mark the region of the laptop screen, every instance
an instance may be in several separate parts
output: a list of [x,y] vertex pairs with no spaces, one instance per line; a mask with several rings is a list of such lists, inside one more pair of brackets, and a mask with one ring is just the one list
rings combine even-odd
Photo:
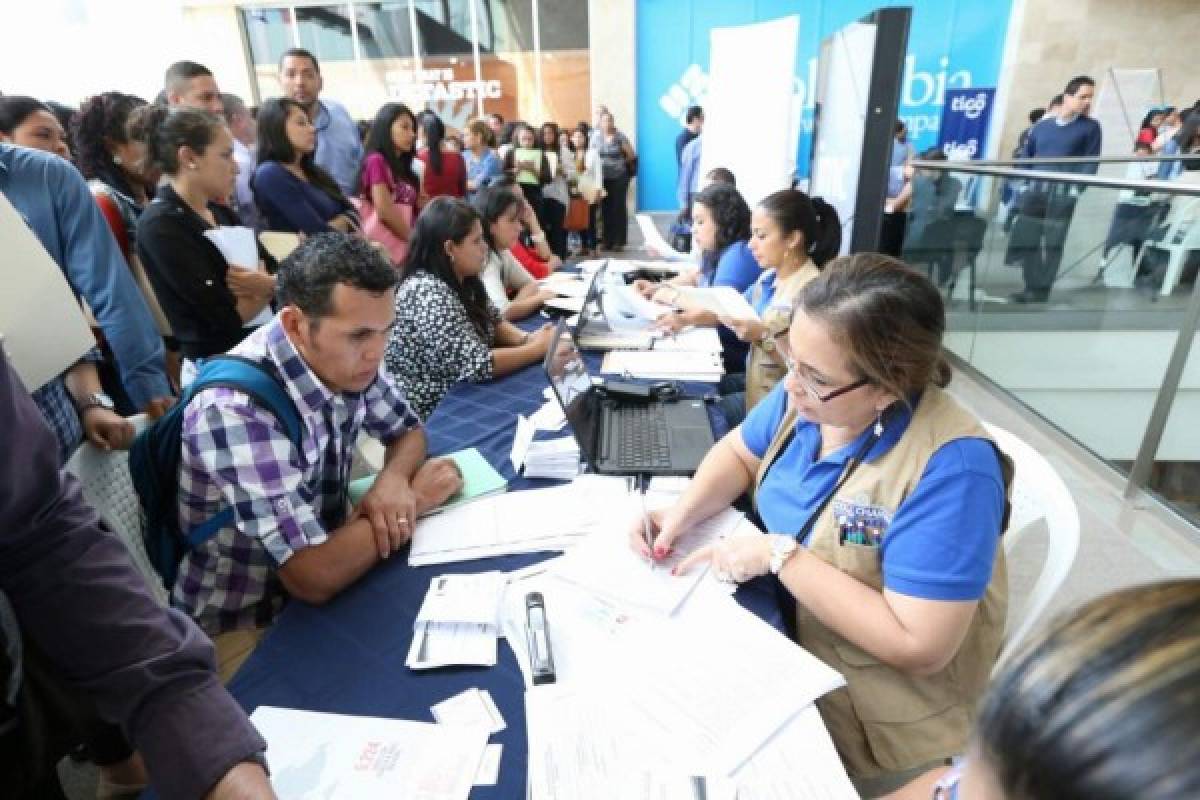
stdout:
[[585,456],[592,464],[599,421],[595,406],[595,394],[591,392],[592,386],[591,376],[571,333],[567,328],[565,320],[560,320],[556,326],[554,342],[548,351],[543,367],[550,385],[564,411],[566,417]]
[[580,318],[574,332],[576,339],[582,334],[589,321],[596,317],[602,316],[603,308],[600,296],[600,288],[602,284],[602,274],[607,270],[608,262],[606,259],[593,274],[581,308]]

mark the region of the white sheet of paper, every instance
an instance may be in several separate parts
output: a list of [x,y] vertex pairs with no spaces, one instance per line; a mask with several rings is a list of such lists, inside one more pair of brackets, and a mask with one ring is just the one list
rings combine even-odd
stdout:
[[525,462],[527,452],[537,429],[522,415],[518,414],[513,442],[510,453],[510,460],[515,471],[519,473]]
[[740,320],[759,320],[758,314],[742,294],[732,287],[723,286],[702,288],[690,287],[681,288],[681,293],[684,298],[701,306],[717,315]]
[[0,192],[0,239],[4,244],[5,280],[0,296],[0,342],[8,359],[29,392],[35,391],[70,367],[96,343],[80,305],[60,268],[6,197]]
[[419,623],[414,624],[414,632],[405,664],[415,670],[464,665],[477,666],[495,666],[498,629],[495,624],[449,623]]
[[540,286],[554,291],[562,297],[582,298],[586,296],[589,286],[589,282],[565,277],[556,277],[560,273],[555,273],[550,277],[539,281]]
[[[250,271],[257,271],[259,260],[255,233],[251,228],[239,226],[229,226],[208,229],[203,233],[219,250],[230,267]],[[252,319],[245,323],[244,327],[258,327],[272,320],[273,314],[269,304]]]
[[269,745],[266,754],[273,787],[281,800],[325,800],[345,797],[357,800],[389,800],[396,797],[419,797],[425,800],[467,800],[479,765],[484,757],[488,733],[485,727],[442,726],[431,723],[333,714],[260,706],[250,717]]
[[431,713],[438,724],[466,725],[487,728],[491,734],[506,729],[506,724],[488,691],[476,688],[471,688],[451,697],[431,707]]
[[540,409],[528,418],[536,430],[554,431],[561,430],[566,423],[566,418],[560,403],[555,400],[551,400],[543,404]]
[[503,745],[499,743],[487,744],[474,779],[474,786],[494,786],[498,781]]
[[573,314],[578,314],[583,310],[584,297],[558,297],[547,300],[544,304],[547,307],[569,312]]
[[431,582],[421,607],[415,619],[415,623],[465,623],[496,626],[499,608],[506,582],[505,574],[496,570],[473,574],[456,574],[437,576]]
[[647,249],[654,249],[660,257],[674,261],[691,261],[690,254],[677,251],[665,240],[650,216],[646,214],[635,214],[635,220],[643,236],[644,244]]
[[614,524],[585,538],[562,559],[558,561],[552,571],[557,577],[614,599],[622,603],[652,610],[667,615],[675,614],[708,571],[708,564],[700,564],[683,575],[672,575],[672,569],[698,548],[709,545],[730,533],[743,521],[744,515],[730,508],[713,516],[691,529],[676,541],[669,557],[652,563],[636,554],[629,545],[627,527],[635,521],[640,510],[636,503],[627,503],[623,521],[615,514]]
[[692,327],[673,335],[659,335],[654,340],[653,349],[659,351],[688,351],[714,353],[721,353],[723,348],[716,328],[706,327]]

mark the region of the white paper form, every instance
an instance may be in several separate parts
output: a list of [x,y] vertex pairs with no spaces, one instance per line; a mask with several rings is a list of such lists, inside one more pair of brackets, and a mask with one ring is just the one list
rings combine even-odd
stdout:
[[498,570],[474,574],[453,574],[434,577],[431,583],[415,621],[422,623],[468,623],[496,626],[499,609],[507,581],[506,575]]
[[556,292],[560,297],[585,298],[588,291],[589,282],[568,277],[555,272],[548,278],[539,281],[539,286]]
[[415,566],[454,562],[507,554],[559,550],[608,521],[614,508],[625,509],[629,501],[626,481],[622,477],[578,476],[571,484],[544,489],[513,492],[480,499],[472,503],[418,521],[409,553],[409,564]]
[[421,722],[322,713],[261,706],[250,717],[268,743],[267,758],[273,787],[281,800],[332,800],[339,797],[360,800],[389,800],[400,797],[428,800],[466,800],[485,752],[488,732],[484,727],[443,726]]
[[683,351],[718,353],[722,352],[723,347],[716,329],[711,327],[692,327],[672,335],[662,334],[656,336],[652,349],[658,351],[668,351],[672,352]]
[[431,707],[430,711],[436,722],[443,724],[478,726],[486,727],[491,734],[502,731],[507,727],[489,692],[476,688],[472,688],[451,697]]
[[414,633],[406,659],[406,666],[415,670],[438,668],[448,666],[495,666],[498,628],[494,625],[463,623],[452,623],[438,624],[418,622],[414,624]]
[[4,270],[3,289],[0,293],[0,340],[8,359],[31,393],[70,367],[95,344],[95,339],[86,321],[80,305],[60,268],[6,197],[0,192],[0,239],[4,248]]
[[[218,249],[230,267],[250,272],[258,271],[259,258],[255,233],[252,229],[240,226],[230,226],[207,229],[204,234]],[[243,327],[258,327],[272,320],[273,313],[268,303],[252,320],[245,322]]]
[[[859,800],[859,796],[849,779],[816,706],[809,706],[784,727],[763,749],[758,752],[725,784],[734,783],[737,800]],[[717,782],[718,792],[722,785]]]
[[713,587],[700,585],[676,618],[643,618],[626,627],[614,641],[602,668],[604,684],[621,688],[626,729],[646,737],[647,747],[684,774],[732,775],[801,711],[822,695],[844,684],[843,677]]
[[585,298],[581,296],[579,297],[563,296],[546,300],[544,304],[547,308],[552,308],[568,312],[572,314],[578,314],[582,312]]
[[559,578],[612,598],[621,603],[669,615],[676,612],[708,572],[708,563],[697,565],[684,575],[673,575],[671,570],[693,552],[733,532],[744,519],[744,515],[730,507],[694,527],[675,541],[670,557],[651,563],[633,551],[629,543],[627,528],[637,518],[632,514],[626,516],[622,524],[614,524],[585,538],[552,568],[552,573]]
[[554,431],[561,430],[566,423],[566,418],[561,405],[556,399],[544,403],[542,407],[528,418],[529,422],[533,424],[536,430]]
[[758,320],[758,315],[742,293],[731,287],[723,286],[721,287],[685,287],[681,289],[682,296],[688,300],[718,315],[735,319]]

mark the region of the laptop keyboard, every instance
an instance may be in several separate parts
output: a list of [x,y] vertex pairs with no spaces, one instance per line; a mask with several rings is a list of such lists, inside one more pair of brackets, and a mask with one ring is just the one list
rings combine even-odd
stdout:
[[665,468],[671,465],[666,417],[660,405],[645,406],[631,406],[621,409],[620,416],[617,463],[620,468]]

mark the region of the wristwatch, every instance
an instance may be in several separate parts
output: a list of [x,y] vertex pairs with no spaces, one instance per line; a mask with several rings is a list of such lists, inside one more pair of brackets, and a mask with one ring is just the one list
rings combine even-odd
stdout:
[[778,575],[787,561],[798,550],[798,543],[794,537],[781,534],[770,534],[771,553],[769,563],[770,574]]
[[101,408],[112,412],[115,408],[114,402],[110,396],[102,392],[93,392],[86,396],[85,400],[79,405],[78,412],[81,417],[89,410],[93,408]]

